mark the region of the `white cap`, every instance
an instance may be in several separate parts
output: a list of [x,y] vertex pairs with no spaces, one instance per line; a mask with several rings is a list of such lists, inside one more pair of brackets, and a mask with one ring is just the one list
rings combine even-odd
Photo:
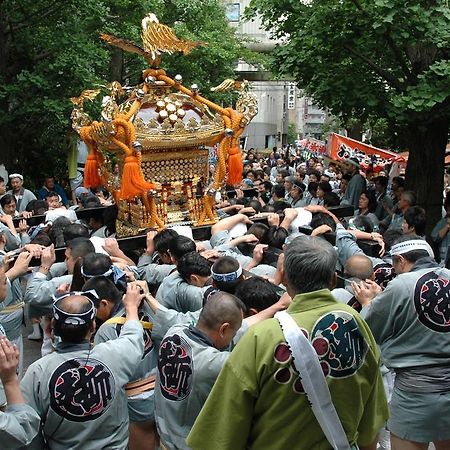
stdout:
[[420,250],[424,250],[428,253],[430,257],[434,258],[434,253],[431,247],[425,240],[419,239],[415,239],[401,242],[392,246],[390,252],[391,256],[397,255],[401,255],[407,253],[411,251]]

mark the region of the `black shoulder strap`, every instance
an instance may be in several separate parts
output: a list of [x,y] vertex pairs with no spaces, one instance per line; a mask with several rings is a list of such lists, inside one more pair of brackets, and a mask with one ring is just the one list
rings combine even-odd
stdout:
[[359,302],[356,298],[355,296],[352,296],[348,302],[347,301],[347,305],[351,307],[357,311],[358,312],[360,312],[362,308],[361,304]]

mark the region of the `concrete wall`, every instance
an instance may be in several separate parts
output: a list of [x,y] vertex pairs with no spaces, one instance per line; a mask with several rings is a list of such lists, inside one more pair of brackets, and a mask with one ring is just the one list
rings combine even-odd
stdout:
[[252,92],[256,95],[258,102],[258,113],[253,119],[244,134],[248,136],[247,147],[262,148],[271,147],[282,144],[283,140],[283,135],[287,134],[288,121],[286,111],[286,83],[283,81],[262,81],[252,83]]
[[[259,111],[242,136],[247,138],[245,144],[246,148],[263,148],[277,146],[287,143],[288,124],[291,122],[296,124],[297,130],[301,137],[308,135],[316,138],[321,132],[321,126],[325,120],[327,114],[315,106],[310,98],[302,97],[302,91],[295,87],[295,105],[294,109],[287,110],[287,102],[289,81],[276,81],[270,80],[270,74],[258,72],[257,68],[248,65],[244,61],[240,61],[236,71],[238,76],[251,81],[252,91],[258,98]],[[239,34],[248,36],[253,42],[248,43],[248,47],[255,51],[270,52],[278,41],[271,39],[268,33],[264,31],[258,18],[250,22],[245,22],[241,20],[244,10],[249,4],[251,0],[222,0],[235,14],[230,14],[230,24],[234,26]],[[239,9],[234,5],[239,4]]]

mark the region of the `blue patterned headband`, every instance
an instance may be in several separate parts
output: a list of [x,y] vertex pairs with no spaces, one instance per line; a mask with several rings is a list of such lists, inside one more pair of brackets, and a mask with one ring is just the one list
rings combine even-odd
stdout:
[[212,270],[212,276],[213,280],[221,282],[231,282],[237,280],[242,274],[242,268],[240,265],[239,267],[236,271],[228,273],[223,274],[217,273]]

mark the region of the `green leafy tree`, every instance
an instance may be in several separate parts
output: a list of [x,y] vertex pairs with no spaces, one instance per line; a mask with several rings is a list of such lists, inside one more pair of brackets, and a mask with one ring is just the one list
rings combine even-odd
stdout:
[[364,131],[367,142],[372,145],[384,149],[388,149],[394,151],[403,151],[402,145],[399,141],[395,128],[391,128],[388,122],[385,118],[369,117],[364,126]]
[[20,2],[4,0],[0,4],[0,139],[2,157],[8,168],[22,171],[33,179],[35,185],[40,182],[39,178],[47,171],[61,172],[65,159],[64,149],[66,135],[69,128],[70,106],[69,97],[77,94],[88,82],[101,82],[102,67],[107,65],[108,52],[97,44],[97,30],[102,27],[108,12],[104,6],[90,0],[85,1],[82,9],[79,2],[73,0],[51,1],[38,0],[34,1],[24,0]]
[[407,173],[407,186],[417,192],[420,203],[427,209],[430,227],[440,217],[444,169],[443,164],[450,122],[450,10],[447,0],[414,0],[407,2],[396,0],[313,0],[306,2],[295,0],[252,0],[247,14],[261,16],[265,27],[276,37],[286,40],[274,50],[273,70],[282,75],[292,76],[320,104],[345,121],[352,116],[364,124],[369,118],[383,119],[396,138],[397,145],[409,150]]
[[[105,86],[108,81],[137,83],[146,63],[140,56],[123,52],[101,41],[98,33],[104,32],[140,43],[141,20],[148,12],[155,12],[161,22],[173,27],[179,37],[208,42],[208,46],[195,49],[186,57],[179,55],[164,56],[162,63],[169,75],[182,74],[186,85],[197,83],[205,95],[209,97],[209,88],[234,75],[233,69],[240,57],[255,58],[243,46],[226,20],[224,7],[219,0],[83,0],[0,0],[0,159],[10,171],[21,170],[27,177],[27,185],[38,188],[45,173],[54,173],[62,179],[67,178],[66,155],[71,129],[70,116],[72,108],[69,98],[78,95],[84,89]],[[213,96],[216,101],[231,103],[231,95]]]
[[224,6],[216,0],[179,0],[163,2],[165,7],[161,12],[161,21],[173,27],[177,35],[194,40],[206,42],[206,46],[196,48],[188,56],[172,55],[163,57],[163,64],[166,68],[167,72],[172,74],[181,73],[186,84],[197,83],[207,96],[212,97],[207,92],[209,88],[215,86],[226,78],[234,78],[235,63],[240,58],[251,54],[237,38],[235,32],[226,19]]
[[291,121],[288,125],[287,140],[289,144],[293,144],[297,138],[298,137],[298,133],[296,124],[292,122]]

